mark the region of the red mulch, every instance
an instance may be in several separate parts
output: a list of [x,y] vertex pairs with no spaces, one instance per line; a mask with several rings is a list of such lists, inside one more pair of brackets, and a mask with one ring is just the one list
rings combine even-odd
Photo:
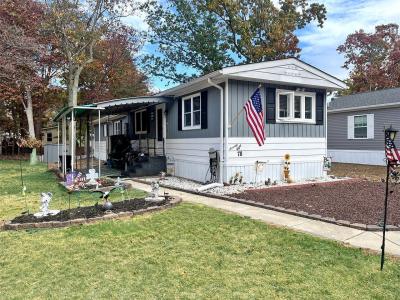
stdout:
[[[378,225],[383,219],[383,215],[385,188],[385,183],[362,180],[345,180],[335,182],[288,186],[248,190],[242,193],[232,195],[233,197],[242,199],[251,200],[278,207],[300,211],[304,211],[310,214],[314,214],[352,222],[373,225]],[[391,185],[389,190],[394,191],[389,197],[388,216],[388,224],[399,226],[400,222],[400,185]]]

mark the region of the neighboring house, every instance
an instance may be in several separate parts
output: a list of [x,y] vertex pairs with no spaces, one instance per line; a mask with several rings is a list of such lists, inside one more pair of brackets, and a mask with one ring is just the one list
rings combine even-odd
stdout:
[[385,165],[384,138],[384,134],[383,130],[391,125],[396,129],[400,129],[400,88],[394,88],[362,93],[335,98],[329,105],[328,112],[328,152],[334,162],[365,164],[376,165]]
[[[273,180],[282,180],[284,154],[291,154],[291,174],[294,181],[324,176],[323,161],[327,154],[326,129],[326,97],[327,93],[345,88],[345,84],[338,79],[312,66],[294,58],[243,65],[224,68],[162,92],[154,96],[119,99],[102,102],[96,105],[101,108],[102,120],[106,114],[127,116],[126,134],[133,148],[145,152],[151,157],[163,157],[168,161],[169,170],[177,176],[204,182],[210,179],[209,162],[209,149],[217,150],[219,157],[218,177],[220,182],[228,182],[236,173],[240,173],[246,182],[263,182],[269,178]],[[266,141],[264,146],[258,146],[245,119],[245,114],[241,110],[246,102],[259,85],[261,93],[265,120]],[[101,124],[101,136],[108,135]]]

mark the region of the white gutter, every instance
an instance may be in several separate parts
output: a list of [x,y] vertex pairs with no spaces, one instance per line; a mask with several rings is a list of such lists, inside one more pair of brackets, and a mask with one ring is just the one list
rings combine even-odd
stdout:
[[229,88],[228,84],[230,79],[226,78],[225,83],[225,101],[224,105],[225,109],[224,114],[224,140],[224,152],[225,150],[224,156],[225,176],[226,176],[225,180],[228,181],[227,174],[228,168],[227,170],[228,162],[228,137],[229,133],[228,114],[228,102],[229,96],[228,94]]
[[224,100],[224,89],[220,86],[215,83],[209,78],[208,79],[208,83],[213,86],[220,90],[220,152],[219,150],[220,155],[220,159],[219,178],[219,182],[223,184],[223,170],[225,165],[224,158],[225,157],[224,152]]

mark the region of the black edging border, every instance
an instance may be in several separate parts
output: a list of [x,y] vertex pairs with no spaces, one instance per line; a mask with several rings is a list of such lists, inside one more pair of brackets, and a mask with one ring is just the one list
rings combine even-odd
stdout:
[[[371,225],[359,223],[351,223],[350,221],[342,220],[337,220],[333,218],[329,217],[323,217],[320,215],[314,214],[310,214],[304,211],[299,211],[265,204],[260,202],[221,195],[217,195],[194,191],[181,188],[168,186],[158,182],[161,187],[192,194],[212,198],[238,203],[244,204],[252,206],[271,210],[279,212],[315,220],[337,225],[365,231],[376,232],[382,232],[382,227],[375,225]],[[400,231],[400,227],[392,225],[386,225],[386,231]],[[148,185],[152,184],[147,181],[139,179],[131,178],[132,181]]]
[[157,211],[161,211],[175,206],[179,204],[182,200],[180,197],[175,196],[171,196],[169,201],[170,202],[160,206],[151,206],[145,209],[141,209],[134,211],[129,211],[116,213],[112,213],[97,217],[89,218],[82,218],[74,219],[66,221],[53,221],[33,223],[10,223],[12,221],[0,222],[0,231],[12,231],[32,229],[34,228],[39,229],[48,228],[46,229],[69,227],[75,225],[91,224],[96,223],[100,221],[107,220],[115,220],[135,217],[135,216]]

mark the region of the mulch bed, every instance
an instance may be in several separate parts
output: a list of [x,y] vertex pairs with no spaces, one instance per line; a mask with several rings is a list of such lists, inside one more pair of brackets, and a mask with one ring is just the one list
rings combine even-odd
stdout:
[[[88,219],[96,217],[100,217],[105,215],[109,213],[104,210],[101,204],[92,206],[75,208],[61,211],[59,214],[52,216],[48,216],[40,218],[36,218],[33,214],[23,215],[17,217],[11,220],[11,224],[22,223],[37,223],[55,221],[67,221],[75,219]],[[145,209],[149,207],[160,206],[167,204],[170,200],[166,200],[159,202],[154,202],[146,201],[143,199],[131,199],[127,200],[113,203],[113,207],[111,210],[112,213],[135,211],[142,209]]]
[[[242,193],[229,195],[236,198],[259,202],[277,207],[305,212],[331,218],[338,220],[345,220],[354,223],[377,225],[383,220],[383,215],[385,188],[385,183],[381,182],[375,182],[364,180],[345,180],[335,182],[288,186],[263,189],[248,190]],[[399,226],[400,222],[400,185],[391,185],[389,190],[394,191],[389,197],[388,216],[388,224]]]

